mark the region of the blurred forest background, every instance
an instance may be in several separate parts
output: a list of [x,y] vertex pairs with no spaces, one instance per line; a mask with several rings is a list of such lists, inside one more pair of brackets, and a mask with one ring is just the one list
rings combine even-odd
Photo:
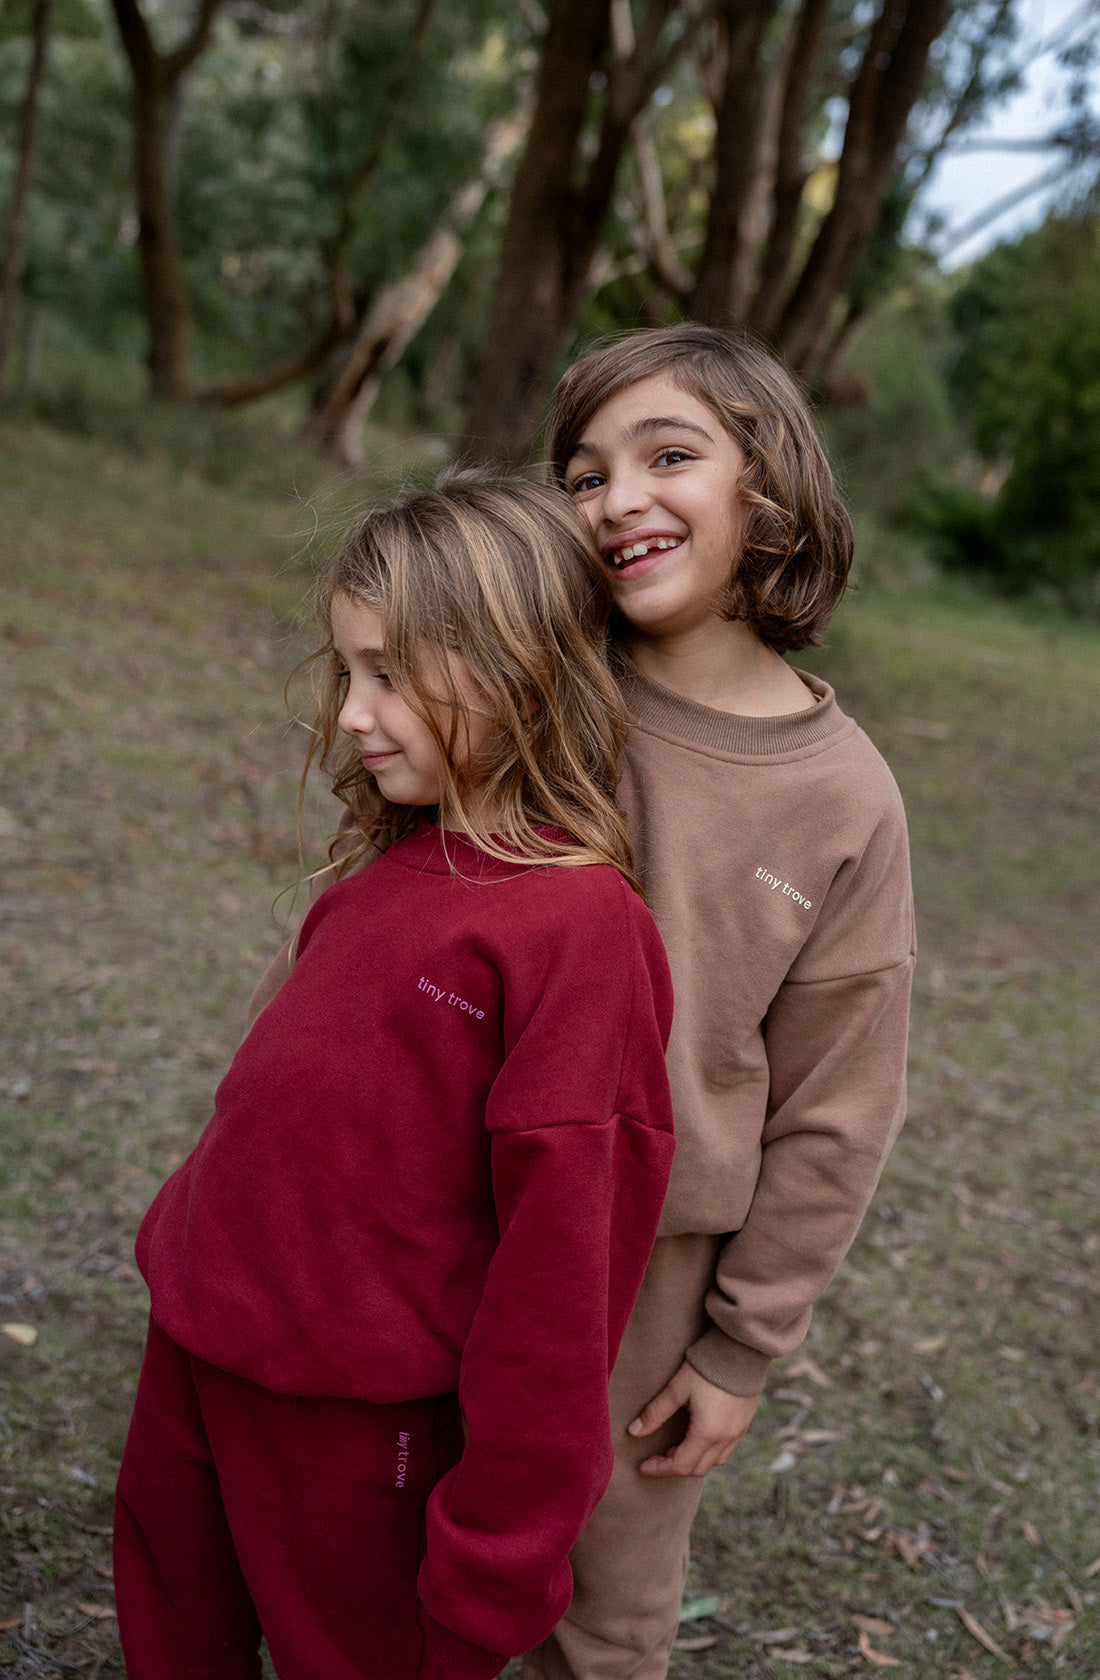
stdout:
[[[796,1355],[778,1363],[751,1434],[705,1491],[674,1680],[843,1680],[895,1669],[902,1680],[1100,1680],[1100,1374],[1097,1351],[1100,1068],[1097,1061],[1100,677],[1100,238],[1097,0],[243,0],[0,0],[0,1402],[0,1674],[7,1680],[121,1676],[109,1562],[113,1484],[139,1366],[148,1301],[132,1259],[136,1225],[165,1176],[193,1145],[243,1027],[247,995],[302,908],[294,883],[320,859],[334,823],[331,795],[308,793],[301,852],[294,818],[303,736],[283,707],[283,683],[311,644],[301,609],[309,567],[351,506],[463,454],[538,463],[540,417],[558,369],[595,334],[689,315],[761,334],[806,381],[856,519],[859,593],[842,605],[825,647],[796,657],[831,681],[895,770],[909,813],[919,924],[908,1121],[861,1234]],[[984,128],[1043,57],[1058,87],[1050,110],[1003,142],[1034,162],[1037,194],[978,193],[949,227],[932,209],[942,159],[981,161]],[[961,267],[956,258],[1002,226],[1013,198],[1033,223]]]
[[[7,252],[0,295],[0,384],[7,407],[68,430],[195,454],[225,476],[259,435],[261,459],[297,438],[342,467],[365,467],[364,421],[438,438],[440,449],[518,462],[537,450],[539,420],[557,371],[598,332],[689,317],[758,333],[811,385],[851,499],[872,533],[867,557],[903,573],[919,556],[1095,612],[1100,551],[1100,127],[1094,88],[1100,18],[1089,0],[1021,39],[1018,0],[559,0],[4,0],[0,24],[0,234]],[[922,193],[942,156],[963,153],[1040,53],[1058,66],[1062,94],[1040,130],[1006,142],[1036,155],[1047,221],[955,273],[943,225],[922,210]],[[983,204],[977,225],[1006,207]]]

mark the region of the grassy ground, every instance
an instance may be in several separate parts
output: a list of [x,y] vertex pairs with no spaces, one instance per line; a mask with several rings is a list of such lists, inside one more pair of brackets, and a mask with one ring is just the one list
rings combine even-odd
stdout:
[[[757,1425],[730,1470],[709,1483],[677,1676],[867,1675],[892,1666],[913,1677],[1100,1676],[1097,1325],[1100,1171],[1090,978],[1098,936],[1086,897],[1098,871],[1095,801],[1100,635],[1055,616],[999,608],[943,589],[894,595],[878,587],[846,604],[829,652],[814,657],[893,763],[911,812],[922,938],[913,1048],[912,1117],[864,1231],[801,1351],[775,1375]],[[111,1489],[143,1337],[145,1294],[130,1260],[135,1225],[161,1179],[193,1142],[240,1029],[249,988],[276,946],[298,868],[293,812],[300,743],[282,708],[281,684],[304,645],[294,622],[309,539],[339,521],[341,496],[314,503],[165,469],[163,458],[39,428],[0,428],[0,685],[5,723],[0,791],[2,1063],[0,1067],[0,1323],[0,1466],[0,1673],[16,1677],[120,1673],[107,1568]],[[319,799],[307,811],[308,846],[316,856],[328,818]]]

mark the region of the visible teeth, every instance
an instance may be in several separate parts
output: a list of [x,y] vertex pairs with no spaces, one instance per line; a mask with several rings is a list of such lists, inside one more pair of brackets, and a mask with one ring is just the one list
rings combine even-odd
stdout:
[[654,548],[663,551],[677,546],[677,539],[660,537],[656,539],[640,541],[624,548],[614,557],[613,562],[616,567],[620,568],[632,560],[646,555]]

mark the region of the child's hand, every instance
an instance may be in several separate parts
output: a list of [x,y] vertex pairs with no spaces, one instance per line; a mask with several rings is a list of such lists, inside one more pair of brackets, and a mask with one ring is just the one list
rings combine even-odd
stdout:
[[702,1476],[717,1465],[724,1465],[747,1432],[759,1404],[759,1396],[734,1396],[706,1380],[686,1360],[671,1381],[646,1405],[639,1418],[629,1425],[629,1433],[639,1438],[652,1433],[681,1407],[689,1408],[689,1424],[684,1440],[667,1456],[653,1456],[639,1466],[641,1473],[652,1476]]

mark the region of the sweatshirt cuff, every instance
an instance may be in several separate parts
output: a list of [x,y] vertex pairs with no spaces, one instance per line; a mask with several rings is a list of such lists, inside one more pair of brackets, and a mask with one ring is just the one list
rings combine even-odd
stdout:
[[713,1326],[696,1342],[689,1347],[685,1357],[695,1370],[709,1382],[729,1393],[746,1397],[758,1395],[763,1389],[771,1361],[770,1357],[744,1344],[735,1341]]
[[423,1643],[423,1652],[418,1672],[418,1680],[493,1680],[510,1660],[510,1654],[494,1652],[468,1641],[436,1621],[421,1605],[419,1619]]

